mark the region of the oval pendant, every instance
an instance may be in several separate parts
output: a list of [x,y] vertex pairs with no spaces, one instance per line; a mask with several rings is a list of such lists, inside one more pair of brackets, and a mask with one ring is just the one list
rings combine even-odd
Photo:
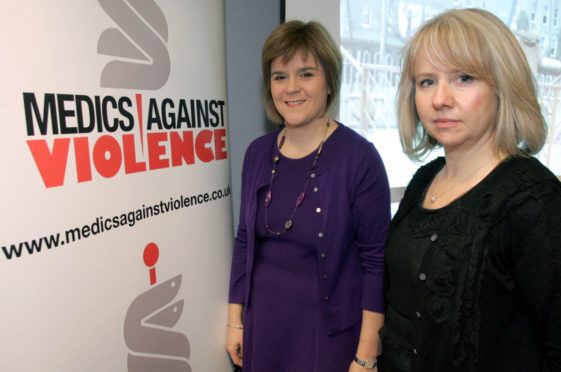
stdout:
[[303,191],[303,193],[302,191],[297,199],[296,203],[296,207],[299,207],[300,205],[303,201],[306,195],[305,191]]
[[290,219],[286,221],[284,225],[285,229],[288,230],[292,227],[293,223],[294,222]]
[[272,198],[272,191],[270,190],[268,190],[266,194],[265,200],[264,204],[266,208],[269,206]]

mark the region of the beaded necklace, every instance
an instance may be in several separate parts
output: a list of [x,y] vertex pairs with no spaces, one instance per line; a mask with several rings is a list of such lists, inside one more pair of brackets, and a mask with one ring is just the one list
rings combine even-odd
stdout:
[[316,178],[315,171],[330,125],[329,119],[326,124],[326,129],[323,137],[317,148],[313,163],[305,180],[303,189],[299,194],[297,198],[293,209],[290,215],[284,224],[284,229],[275,231],[271,228],[268,221],[268,207],[270,206],[272,199],[272,188],[274,181],[278,176],[277,169],[277,165],[280,160],[280,151],[284,145],[285,135],[283,134],[279,142],[277,150],[273,157],[273,168],[271,173],[271,177],[268,189],[266,193],[264,204],[265,208],[265,226],[267,231],[277,236],[281,235],[292,228],[294,224],[294,217],[297,210],[304,200],[305,198],[307,189],[310,179]]

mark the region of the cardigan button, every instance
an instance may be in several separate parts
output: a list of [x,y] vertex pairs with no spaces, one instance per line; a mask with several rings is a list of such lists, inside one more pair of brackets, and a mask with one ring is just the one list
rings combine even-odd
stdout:
[[319,208],[316,208],[316,213],[321,213],[321,208],[317,207]]
[[417,319],[421,319],[422,318],[422,314],[419,312],[415,312],[415,314],[417,318]]
[[420,273],[418,276],[419,280],[424,281],[426,280],[426,274],[424,273]]
[[438,236],[435,232],[434,234],[431,235],[430,240],[433,242],[437,240]]
[[319,238],[323,238],[324,237],[324,233],[323,232],[319,232],[318,235]]
[[321,253],[320,254],[321,259],[322,258],[326,258],[326,254],[327,253],[323,252]]
[[317,187],[314,187],[313,191],[316,192],[320,191],[319,190],[319,187],[315,186]]

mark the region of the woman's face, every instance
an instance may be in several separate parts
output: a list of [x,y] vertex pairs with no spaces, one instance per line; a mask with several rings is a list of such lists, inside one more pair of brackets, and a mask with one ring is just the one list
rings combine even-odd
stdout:
[[492,86],[484,81],[457,70],[443,70],[436,67],[430,62],[425,53],[419,53],[414,64],[415,78],[415,101],[418,114],[426,131],[443,146],[446,152],[457,150],[468,150],[484,145],[493,145],[498,106],[498,99]]
[[302,53],[298,53],[285,64],[281,57],[274,59],[271,64],[271,94],[275,107],[284,120],[285,124],[289,127],[296,127],[314,123],[319,120],[324,121],[327,103],[328,89],[324,71],[322,67],[310,53],[304,60]]

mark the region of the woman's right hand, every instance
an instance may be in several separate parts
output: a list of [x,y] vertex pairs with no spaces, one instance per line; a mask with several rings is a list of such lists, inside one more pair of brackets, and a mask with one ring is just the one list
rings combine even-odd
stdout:
[[226,345],[226,348],[234,364],[243,367],[242,361],[243,343],[243,328],[235,328],[228,326]]
[[243,325],[242,321],[243,313],[243,305],[230,303],[228,306],[228,318],[227,331],[226,348],[234,364],[242,367],[243,343]]

